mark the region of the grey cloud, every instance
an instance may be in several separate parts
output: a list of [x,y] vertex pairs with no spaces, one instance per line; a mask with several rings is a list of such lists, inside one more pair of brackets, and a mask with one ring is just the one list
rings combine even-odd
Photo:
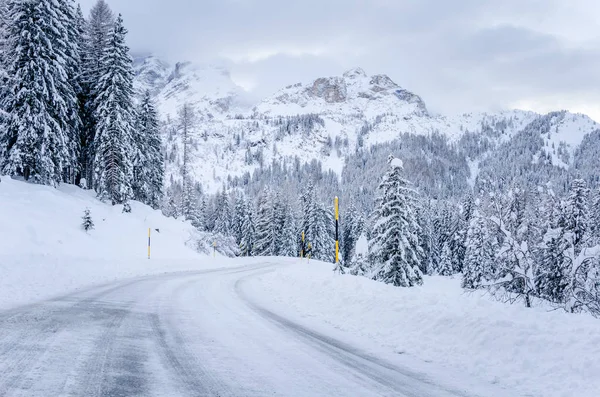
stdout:
[[[353,66],[362,66],[369,73],[386,73],[403,86],[421,95],[432,108],[447,111],[505,106],[523,99],[580,95],[600,105],[599,82],[600,43],[583,46],[566,38],[564,32],[577,31],[576,12],[568,18],[561,18],[561,1],[481,0],[289,0],[107,0],[114,10],[123,14],[130,31],[130,44],[133,49],[150,50],[175,60],[213,61],[223,56],[228,59],[232,73],[259,84],[256,91],[262,95],[285,85],[323,75],[335,74]],[[582,14],[587,7],[594,7],[594,0],[582,0],[569,7]],[[93,0],[82,0],[88,10]],[[551,31],[554,23],[557,31]]]

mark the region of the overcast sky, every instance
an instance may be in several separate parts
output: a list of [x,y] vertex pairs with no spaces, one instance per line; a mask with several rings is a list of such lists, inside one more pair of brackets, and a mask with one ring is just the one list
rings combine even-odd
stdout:
[[[350,68],[360,66],[369,74],[387,74],[400,85],[422,96],[431,110],[444,113],[517,107],[541,112],[562,109],[585,113],[600,121],[600,1],[596,0],[107,0],[113,10],[122,13],[129,31],[129,44],[133,51],[153,52],[172,61],[183,60],[220,63],[228,66],[236,83],[260,96],[267,95],[286,85],[323,76],[337,75]],[[94,0],[80,0],[86,15]]]

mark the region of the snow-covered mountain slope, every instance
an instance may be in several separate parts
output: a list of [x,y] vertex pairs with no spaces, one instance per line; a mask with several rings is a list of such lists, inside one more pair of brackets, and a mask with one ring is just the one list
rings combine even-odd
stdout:
[[[161,212],[136,202],[131,202],[132,213],[122,213],[122,206],[114,206],[100,202],[92,191],[86,191],[72,185],[64,184],[57,189],[13,180],[2,176],[0,184],[0,309],[41,299],[87,285],[101,283],[127,277],[181,270],[192,270],[209,266],[214,261],[212,257],[202,256],[186,244],[197,231],[188,223],[165,217]],[[85,208],[89,209],[95,228],[87,233],[81,228]],[[152,230],[151,240],[152,244],[151,259],[147,259],[148,227]],[[222,266],[224,260],[220,259],[218,265]]]
[[136,74],[134,85],[137,92],[141,93],[148,89],[155,96],[160,108],[162,116],[176,118],[178,110],[182,104],[187,103],[194,107],[199,116],[210,120],[215,118],[220,119],[232,114],[246,110],[249,106],[246,92],[232,81],[229,72],[224,68],[211,65],[198,65],[187,62],[179,62],[173,65],[151,55],[134,58],[134,66]]
[[[360,68],[350,70],[342,75],[291,85],[250,107],[243,89],[234,83],[225,69],[221,68],[181,63],[171,66],[152,56],[136,60],[136,89],[150,89],[155,95],[163,118],[170,121],[165,125],[167,152],[169,161],[168,174],[178,180],[180,172],[182,143],[177,133],[176,113],[178,108],[186,102],[192,105],[198,115],[193,141],[193,173],[196,179],[211,191],[219,189],[228,176],[240,176],[274,160],[291,159],[297,156],[303,161],[320,160],[325,168],[340,174],[348,154],[355,152],[357,147],[365,147],[398,139],[403,132],[428,136],[437,132],[447,137],[450,142],[459,143],[463,137],[474,134],[486,137],[492,148],[510,139],[543,116],[533,112],[512,110],[495,113],[471,113],[459,115],[432,115],[422,98],[400,86],[385,75],[368,75]],[[564,112],[551,117],[548,131],[540,132],[554,150],[555,164],[569,166],[563,153],[573,153],[585,135],[599,128],[598,124],[586,116]],[[481,159],[472,158],[474,165]],[[478,156],[494,155],[488,152]]]

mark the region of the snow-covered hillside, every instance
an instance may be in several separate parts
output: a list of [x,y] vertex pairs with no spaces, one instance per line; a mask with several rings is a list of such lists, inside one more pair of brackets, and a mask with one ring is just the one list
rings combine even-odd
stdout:
[[352,336],[361,340],[367,340],[391,353],[400,355],[417,371],[420,363],[423,368],[446,367],[448,376],[457,373],[472,380],[483,380],[504,390],[503,396],[560,397],[595,397],[600,386],[600,380],[596,375],[600,370],[600,324],[597,319],[586,315],[578,316],[555,310],[541,303],[535,309],[528,309],[521,305],[508,305],[496,301],[481,291],[466,293],[460,287],[460,280],[443,277],[427,277],[423,286],[414,288],[397,288],[360,277],[333,274],[331,264],[313,261],[300,263],[249,280],[242,286],[253,297],[263,297],[257,303],[296,320],[312,329],[338,330],[341,338]]
[[[136,202],[131,202],[132,213],[122,213],[122,206],[112,206],[96,200],[94,191],[87,191],[71,185],[61,185],[58,189],[16,181],[3,176],[0,185],[0,307],[16,305],[40,299],[85,285],[104,282],[120,278],[167,271],[190,270],[211,265],[212,260],[197,253],[191,244],[186,245],[195,232],[191,224],[165,217],[159,212]],[[81,228],[83,214],[88,208],[96,228],[87,233]],[[152,230],[152,245],[151,260],[147,259],[148,228]]]
[[[167,174],[178,180],[182,145],[177,136],[176,110],[185,103],[191,103],[197,114],[194,148],[193,172],[195,179],[211,191],[219,189],[228,176],[239,176],[273,160],[292,159],[298,155],[302,161],[320,160],[326,168],[341,174],[347,155],[354,152],[357,147],[365,147],[398,139],[403,132],[419,135],[443,134],[452,142],[457,142],[468,132],[486,136],[496,144],[507,141],[542,116],[530,111],[510,110],[494,113],[472,113],[457,115],[434,115],[428,111],[424,100],[382,74],[370,76],[360,68],[352,69],[340,76],[317,79],[311,82],[290,85],[251,107],[243,88],[236,85],[224,68],[181,63],[172,66],[152,56],[135,60],[137,91],[149,89],[156,97],[163,119],[169,120],[165,128],[169,164]],[[563,153],[573,153],[585,135],[599,128],[598,124],[586,116],[564,112],[551,119],[550,133],[544,136],[550,146],[563,149],[556,155],[554,164],[567,166]]]

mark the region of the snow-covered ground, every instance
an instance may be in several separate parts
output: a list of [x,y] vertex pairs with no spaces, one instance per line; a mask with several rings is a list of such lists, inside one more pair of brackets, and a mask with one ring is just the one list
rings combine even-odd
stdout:
[[261,297],[259,303],[290,316],[295,315],[299,322],[313,327],[335,328],[356,337],[372,341],[389,350],[404,356],[462,373],[505,389],[508,396],[565,397],[596,397],[600,388],[600,321],[584,315],[574,315],[542,308],[527,309],[519,305],[513,306],[494,301],[481,293],[466,294],[460,288],[460,280],[428,276],[423,287],[407,289],[397,288],[360,277],[334,275],[330,264],[298,262],[291,266],[248,280],[246,288],[252,296]]
[[[0,185],[0,309],[28,303],[71,291],[81,287],[129,277],[173,271],[194,270],[218,265],[217,261],[210,257],[202,256],[186,245],[193,227],[187,223],[163,216],[160,212],[132,201],[132,214],[122,214],[122,206],[112,206],[98,201],[92,192],[68,185],[62,185],[57,189],[12,180],[3,176]],[[87,233],[81,229],[82,217],[86,208],[90,209],[95,228]],[[151,228],[151,260],[147,259],[148,228]],[[219,258],[218,266],[231,262],[223,258]]]

